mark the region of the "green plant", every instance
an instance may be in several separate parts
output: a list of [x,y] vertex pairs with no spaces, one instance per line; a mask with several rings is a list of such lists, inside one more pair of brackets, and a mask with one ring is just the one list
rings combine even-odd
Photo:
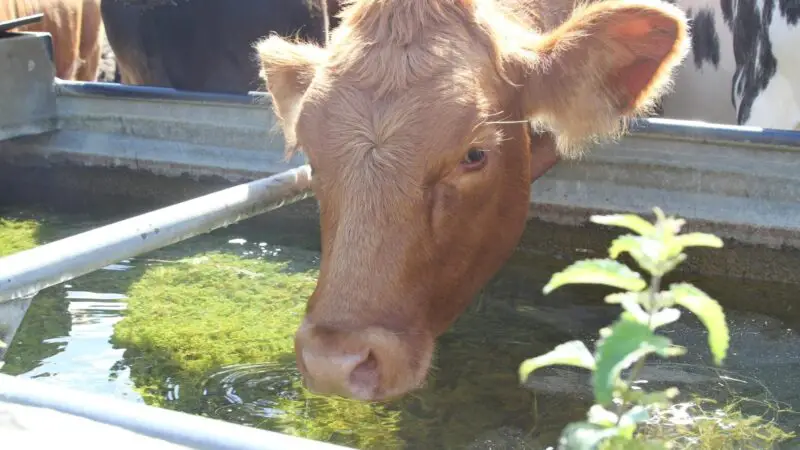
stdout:
[[[571,423],[563,430],[559,443],[560,449],[629,448],[664,448],[663,443],[636,435],[638,425],[648,421],[655,408],[669,406],[678,392],[677,387],[651,393],[632,387],[648,356],[654,354],[665,358],[685,354],[685,348],[674,345],[668,337],[654,333],[657,328],[678,320],[681,313],[677,306],[682,306],[696,315],[708,330],[708,342],[715,364],[720,365],[726,356],[729,343],[729,334],[722,307],[704,292],[689,283],[675,283],[662,291],[662,278],[686,259],[685,248],[698,246],[720,248],[724,244],[717,236],[703,233],[679,234],[685,220],[666,216],[660,208],[654,208],[656,219],[653,224],[636,215],[618,215],[592,216],[591,221],[598,224],[627,228],[637,234],[625,234],[613,240],[609,248],[609,258],[581,260],[553,275],[542,291],[547,294],[566,284],[601,284],[626,290],[605,296],[605,302],[620,305],[624,310],[612,326],[602,329],[593,355],[580,340],[565,342],[546,354],[524,361],[518,370],[523,382],[534,370],[553,365],[571,365],[591,370],[595,403],[589,410],[586,421]],[[639,273],[615,259],[627,252],[650,277],[649,285]],[[632,366],[626,379],[621,373]]]

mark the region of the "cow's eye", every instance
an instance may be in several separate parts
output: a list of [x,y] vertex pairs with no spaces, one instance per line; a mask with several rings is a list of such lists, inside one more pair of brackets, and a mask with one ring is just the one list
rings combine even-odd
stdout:
[[486,151],[479,148],[475,148],[473,147],[468,150],[461,162],[462,166],[469,170],[476,170],[482,168],[486,163],[487,159],[487,155]]

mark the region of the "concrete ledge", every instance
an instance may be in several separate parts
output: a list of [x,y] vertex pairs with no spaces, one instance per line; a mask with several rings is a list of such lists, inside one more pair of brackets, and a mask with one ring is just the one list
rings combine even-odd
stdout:
[[18,139],[4,144],[0,141],[0,149],[6,159],[16,159],[19,164],[27,155],[57,158],[86,166],[129,167],[167,176],[189,175],[195,177],[210,175],[220,176],[232,182],[241,182],[284,171],[303,164],[305,160],[301,153],[288,161],[284,156],[284,142],[273,116],[268,108],[270,97],[256,93],[251,96],[238,96],[197,93],[184,93],[170,89],[133,87],[96,83],[59,82],[57,86],[58,132]]
[[531,214],[547,221],[572,225],[584,223],[592,213],[629,211],[650,214],[652,206],[659,206],[669,213],[680,215],[710,231],[741,242],[777,247],[784,246],[800,248],[800,164],[800,156],[795,149],[753,144],[732,146],[713,142],[689,142],[634,134],[613,145],[598,146],[584,161],[563,163],[533,185],[531,202],[536,205]]

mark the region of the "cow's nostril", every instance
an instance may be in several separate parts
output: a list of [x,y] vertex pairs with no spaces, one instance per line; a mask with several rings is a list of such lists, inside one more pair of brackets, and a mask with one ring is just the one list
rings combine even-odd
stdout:
[[355,367],[350,374],[349,378],[350,386],[350,390],[354,397],[364,400],[373,398],[378,390],[380,383],[380,374],[378,368],[378,361],[375,357],[374,353],[370,351],[366,359]]
[[331,363],[335,366],[337,370],[340,370],[346,373],[348,371],[353,369],[366,360],[363,353],[361,354],[348,354],[332,356],[330,358]]

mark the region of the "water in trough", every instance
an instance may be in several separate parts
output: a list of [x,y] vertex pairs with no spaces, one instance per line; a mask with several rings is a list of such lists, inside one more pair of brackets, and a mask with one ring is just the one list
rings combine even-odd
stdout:
[[[258,221],[249,221],[126,261],[38,293],[12,345],[2,372],[86,391],[359,448],[399,448],[542,449],[554,444],[561,429],[567,422],[583,419],[592,399],[587,373],[560,367],[546,369],[521,387],[516,377],[519,363],[570,339],[582,339],[592,348],[598,329],[609,324],[618,313],[617,307],[602,304],[604,288],[565,287],[546,297],[540,293],[549,276],[576,259],[602,255],[587,247],[522,249],[482,292],[468,312],[440,339],[435,367],[425,388],[397,401],[373,405],[313,396],[302,389],[294,363],[291,338],[315,281],[319,260],[317,223],[312,215],[292,213],[294,206]],[[678,385],[688,401],[692,393],[721,402],[705,408],[709,419],[725,421],[726,403],[747,414],[762,414],[788,431],[797,430],[800,397],[796,379],[800,379],[800,311],[795,306],[799,292],[797,284],[753,281],[737,276],[705,276],[682,273],[679,278],[693,282],[724,304],[732,337],[730,354],[723,368],[711,367],[703,326],[688,313],[664,332],[689,350],[687,357],[665,364],[653,359],[641,376],[651,385]],[[142,211],[55,211],[29,204],[3,206],[0,213],[0,248],[5,253],[59,239]],[[527,233],[526,240],[556,233],[580,233],[536,222]],[[698,412],[690,408],[684,416],[680,407],[674,411],[676,423]]]

